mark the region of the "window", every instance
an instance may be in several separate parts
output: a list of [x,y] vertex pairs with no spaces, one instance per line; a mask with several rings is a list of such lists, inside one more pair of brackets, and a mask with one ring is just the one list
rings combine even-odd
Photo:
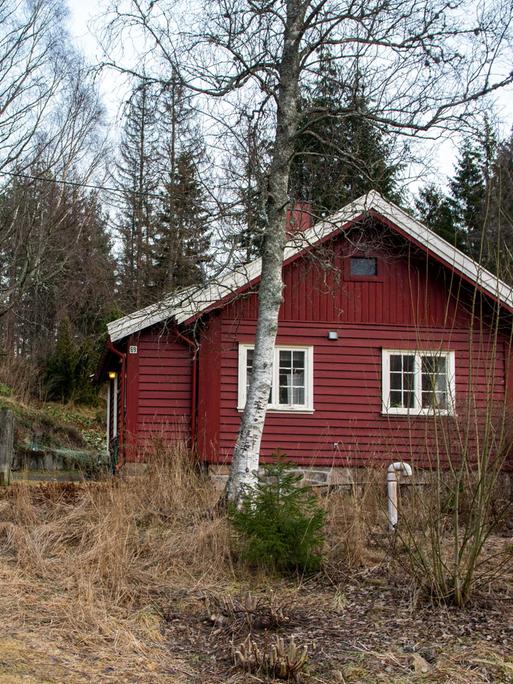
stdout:
[[[269,398],[269,409],[283,411],[313,411],[313,347],[284,347],[278,346],[274,349],[272,386]],[[241,411],[245,405],[247,388],[251,378],[254,349],[253,345],[239,344],[239,378],[238,407]]]
[[383,413],[402,415],[425,415],[442,414],[449,415],[454,413],[455,387],[454,352],[430,351],[397,351],[383,350],[382,368],[383,374],[383,384],[382,407]]
[[362,277],[371,277],[377,275],[377,259],[374,257],[351,257],[350,262],[350,272],[351,276]]

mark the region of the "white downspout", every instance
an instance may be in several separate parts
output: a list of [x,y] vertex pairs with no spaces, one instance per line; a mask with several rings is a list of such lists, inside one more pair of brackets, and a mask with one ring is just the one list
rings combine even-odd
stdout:
[[107,387],[107,405],[106,428],[106,433],[107,451],[110,447],[110,423],[111,401],[111,380],[109,379]]
[[388,466],[387,473],[387,487],[388,509],[388,515],[389,531],[395,531],[398,521],[398,484],[397,473],[401,473],[406,476],[411,477],[412,475],[412,468],[408,463],[402,462],[394,462]]
[[113,415],[112,436],[114,440],[118,435],[118,409],[119,411],[118,402],[118,376],[116,373],[113,383],[112,395],[113,409]]

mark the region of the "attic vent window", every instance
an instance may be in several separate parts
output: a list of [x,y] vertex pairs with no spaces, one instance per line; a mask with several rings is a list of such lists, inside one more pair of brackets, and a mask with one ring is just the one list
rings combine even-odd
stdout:
[[377,259],[374,257],[351,257],[350,264],[350,268],[351,276],[364,276],[368,277],[377,275]]

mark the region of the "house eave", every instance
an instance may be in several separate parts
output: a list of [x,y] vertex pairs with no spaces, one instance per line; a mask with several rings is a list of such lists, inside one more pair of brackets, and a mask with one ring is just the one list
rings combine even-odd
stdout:
[[[292,239],[285,249],[284,263],[289,262],[311,248],[365,216],[373,215],[396,227],[404,234],[436,257],[441,262],[476,285],[486,294],[499,302],[508,312],[513,313],[513,289],[486,269],[391,202],[385,199],[375,191],[371,191],[348,205],[328,218],[316,224],[302,235]],[[107,329],[113,343],[151,326],[172,319],[179,325],[186,325],[199,316],[229,301],[232,297],[256,283],[261,275],[261,260],[260,258],[226,275],[217,282],[203,288],[188,288],[109,324]]]

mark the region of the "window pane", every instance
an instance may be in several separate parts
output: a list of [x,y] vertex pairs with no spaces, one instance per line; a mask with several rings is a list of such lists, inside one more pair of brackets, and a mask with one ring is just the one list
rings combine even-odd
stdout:
[[247,349],[246,352],[246,392],[251,380],[254,351],[253,349]]
[[290,386],[286,385],[280,385],[279,392],[279,404],[291,404],[292,390]]
[[403,394],[403,406],[406,408],[414,408],[415,404],[415,393],[412,391],[405,391]]
[[415,377],[413,373],[404,373],[403,376],[403,386],[404,390],[411,392],[415,391],[414,390],[414,377]]
[[293,403],[296,405],[304,405],[305,403],[305,391],[303,387],[294,387],[293,390]]
[[350,262],[351,276],[377,276],[377,262],[376,258],[352,257]]
[[306,361],[306,353],[302,350],[280,350],[279,355],[279,387],[278,400],[280,405],[284,404],[293,405],[304,405],[306,402],[306,375],[305,371]]
[[448,387],[447,368],[447,357],[438,355],[422,356],[422,378],[421,382],[422,390],[422,408],[429,408],[448,409],[448,396],[447,391]]
[[290,372],[285,372],[281,371],[279,375],[279,382],[280,386],[289,386],[293,383],[291,382],[292,378]]
[[448,408],[447,393],[445,392],[422,392],[422,408],[435,408],[444,410]]
[[297,369],[304,369],[304,365],[305,353],[304,351],[294,351],[292,355],[294,368]]
[[391,407],[409,409],[415,407],[415,394],[414,389],[415,385],[414,364],[414,354],[392,354],[390,357],[390,395],[389,399]]
[[302,371],[298,372],[294,371],[292,376],[293,384],[294,387],[304,387],[305,385],[305,379],[304,372]]
[[402,371],[402,357],[401,355],[397,355],[393,354],[395,355],[390,355],[390,370],[393,371]]
[[390,386],[391,390],[401,390],[402,388],[402,374],[393,372],[390,375]]
[[279,354],[279,358],[280,370],[283,368],[290,368],[292,363],[292,353],[289,351],[280,351]]
[[414,354],[402,355],[403,370],[406,372],[413,373],[414,371],[414,361],[415,357]]
[[400,391],[391,391],[390,394],[390,406],[395,408],[402,407],[402,392]]

